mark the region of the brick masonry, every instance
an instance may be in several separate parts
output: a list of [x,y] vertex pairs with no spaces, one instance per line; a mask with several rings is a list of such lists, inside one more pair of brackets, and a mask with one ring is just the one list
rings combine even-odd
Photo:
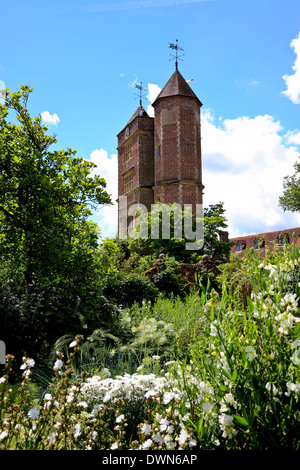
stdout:
[[[151,211],[151,204],[158,203],[168,203],[191,204],[195,213],[196,204],[202,204],[203,187],[202,182],[200,109],[202,104],[177,69],[167,83],[153,104],[155,113],[154,118],[149,117],[141,105],[118,136],[118,197],[126,195],[128,206],[135,203],[142,203]],[[132,187],[125,193],[124,178],[132,173]],[[127,153],[130,147],[130,159],[126,158]]]

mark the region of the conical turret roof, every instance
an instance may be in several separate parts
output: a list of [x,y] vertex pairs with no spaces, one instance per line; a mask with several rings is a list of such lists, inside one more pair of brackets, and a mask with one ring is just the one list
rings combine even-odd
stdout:
[[183,96],[195,99],[200,103],[200,107],[202,104],[198,98],[184,78],[178,70],[175,71],[168,81],[155,100],[152,104],[152,106],[156,104],[160,99],[166,98],[174,96]]
[[127,125],[131,123],[136,117],[140,116],[149,117],[147,113],[144,108],[140,105],[135,112],[128,122]]

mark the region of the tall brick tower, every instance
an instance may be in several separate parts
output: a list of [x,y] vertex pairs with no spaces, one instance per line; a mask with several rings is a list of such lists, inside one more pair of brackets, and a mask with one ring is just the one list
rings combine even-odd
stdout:
[[[141,104],[123,129],[118,135],[118,194],[119,212],[118,229],[120,233],[120,202],[121,196],[127,196],[127,210],[132,204],[137,203],[145,205],[150,212],[151,206],[154,202],[153,194],[154,174],[154,119],[147,114]],[[129,224],[131,217],[128,217],[127,224]]]
[[[148,116],[141,104],[123,129],[118,135],[118,175],[119,213],[118,228],[120,233],[120,221],[124,219],[124,209],[119,202],[126,203],[125,214],[133,203],[143,204],[150,211],[151,205],[159,202],[164,203],[192,204],[194,213],[196,204],[202,204],[202,194],[203,190],[202,179],[201,146],[200,111],[202,104],[178,70],[177,59],[176,61],[176,69],[152,105],[155,112],[154,118]],[[127,226],[131,221],[132,217],[127,217]]]
[[200,110],[202,104],[176,67],[175,71],[152,105],[155,111],[154,126],[154,202],[189,204],[202,204],[202,193],[203,189],[202,180],[201,149]]

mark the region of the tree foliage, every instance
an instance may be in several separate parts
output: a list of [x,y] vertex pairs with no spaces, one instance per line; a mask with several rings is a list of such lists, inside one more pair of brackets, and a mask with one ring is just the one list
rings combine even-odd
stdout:
[[285,176],[283,184],[283,195],[279,199],[279,206],[283,208],[285,212],[287,210],[294,212],[300,211],[300,162],[297,162],[294,164],[295,172],[292,176]]
[[[23,342],[27,334],[27,343],[40,343],[41,338],[49,340],[49,332],[55,330],[55,326],[61,329],[82,317],[87,315],[96,293],[93,285],[100,267],[97,260],[98,232],[97,225],[88,219],[93,208],[100,204],[110,204],[111,200],[105,189],[106,183],[104,179],[91,173],[95,166],[92,162],[76,157],[76,152],[70,149],[64,150],[52,150],[51,146],[56,143],[56,138],[47,134],[47,128],[39,117],[32,118],[27,107],[31,89],[27,86],[22,86],[19,92],[11,93],[7,90],[5,104],[0,106],[0,281],[1,331],[8,335],[7,344],[8,352],[13,336]],[[17,124],[9,121],[11,114],[18,120]]]
[[[173,212],[170,212],[169,224],[170,226],[170,236],[165,239],[162,236],[161,213],[160,204],[147,214],[148,234],[151,234],[151,226],[153,223],[160,225],[160,232],[158,238],[138,236],[145,230],[140,228],[144,222],[144,216],[140,216],[140,223],[137,227],[129,246],[132,251],[144,254],[152,254],[157,257],[162,253],[174,258],[178,261],[182,262],[191,263],[199,261],[204,254],[208,254],[217,263],[223,262],[229,260],[230,248],[230,243],[220,241],[219,235],[226,229],[227,225],[223,203],[218,203],[205,208],[203,212],[203,231],[204,239],[200,239],[200,248],[191,250],[187,248],[187,243],[192,241],[185,236],[184,228],[180,233],[182,233],[182,238],[177,237],[176,232],[176,226],[179,222]],[[197,221],[195,217],[192,220],[192,232],[196,233]],[[185,222],[184,217],[186,216],[182,210],[181,217],[180,227],[184,227]]]

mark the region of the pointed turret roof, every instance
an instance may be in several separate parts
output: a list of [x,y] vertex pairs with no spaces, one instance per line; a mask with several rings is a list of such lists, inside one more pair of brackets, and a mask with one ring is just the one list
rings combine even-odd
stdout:
[[136,117],[140,116],[149,117],[147,113],[144,108],[140,105],[135,112],[128,122],[127,125],[131,123]]
[[168,81],[155,100],[152,104],[152,106],[157,103],[160,99],[167,98],[173,96],[183,96],[195,99],[200,102],[200,107],[202,104],[198,98],[189,85],[178,70],[175,71]]

